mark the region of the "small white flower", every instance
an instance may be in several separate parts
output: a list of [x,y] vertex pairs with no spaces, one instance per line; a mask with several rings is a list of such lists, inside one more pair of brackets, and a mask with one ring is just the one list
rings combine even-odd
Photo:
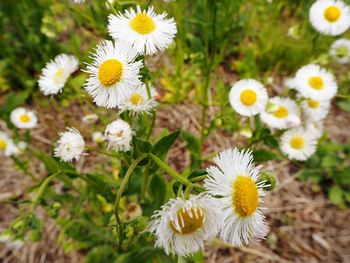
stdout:
[[93,124],[97,122],[99,118],[98,118],[97,114],[88,114],[82,117],[82,122],[86,124]]
[[292,99],[286,98],[275,97],[269,100],[270,105],[275,105],[275,110],[267,112],[262,112],[260,116],[263,122],[272,128],[280,129],[284,129],[297,126],[300,124],[300,112],[297,104]]
[[157,239],[155,246],[164,248],[166,254],[174,253],[180,256],[188,256],[200,250],[204,250],[204,241],[210,241],[217,235],[221,225],[222,219],[220,207],[215,199],[206,194],[201,194],[196,196],[191,195],[189,199],[185,200],[182,198],[170,199],[167,203],[162,206],[161,210],[155,212],[149,225],[148,230],[149,232],[154,233]]
[[132,135],[132,130],[129,124],[126,122],[120,119],[117,120],[112,122],[113,123],[108,124],[105,130],[105,135],[108,142],[108,149],[111,148],[117,151],[128,151],[131,149]]
[[147,90],[145,85],[134,88],[132,89],[131,89],[124,102],[119,106],[120,112],[129,111],[133,112],[134,114],[141,113],[145,113],[143,112],[150,114],[155,108],[158,104],[155,98],[158,94],[154,87],[150,86],[150,90],[151,96],[149,99],[148,95]]
[[102,132],[97,131],[98,132],[94,132],[92,135],[92,140],[97,143],[101,143],[105,141],[106,139],[106,137],[104,136]]
[[59,134],[60,136],[59,140],[58,140],[56,148],[54,150],[54,155],[62,160],[66,162],[69,162],[74,160],[79,160],[79,159],[83,152],[84,151],[85,143],[83,138],[78,130],[74,128],[67,128],[67,131]]
[[0,132],[0,156],[2,155],[7,156],[16,155],[18,150],[13,141],[7,134],[1,131]]
[[323,121],[319,121],[315,122],[307,121],[305,125],[305,130],[310,131],[316,138],[317,139],[321,138],[324,132],[324,125]]
[[132,9],[125,11],[125,14],[120,13],[116,16],[111,14],[109,17],[108,30],[110,35],[116,40],[126,40],[136,49],[139,54],[144,54],[145,50],[147,55],[152,55],[165,50],[173,41],[174,36],[177,33],[176,24],[173,18],[168,19],[166,18],[167,14],[165,12],[161,14],[156,14],[153,9],[153,7],[149,7],[148,10],[142,10],[138,5],[136,11]]
[[303,161],[307,160],[310,156],[314,154],[316,150],[317,140],[318,139],[315,133],[311,130],[306,130],[301,127],[293,129],[285,131],[281,137],[281,151],[288,156],[289,159]]
[[86,72],[91,75],[87,80],[84,86],[87,91],[91,94],[94,99],[94,102],[99,106],[110,108],[114,108],[123,103],[130,89],[141,85],[139,71],[142,66],[142,61],[135,61],[137,54],[135,50],[126,41],[119,41],[115,43],[111,41],[104,41],[98,45],[95,52],[92,56],[93,62],[87,65]]
[[350,40],[348,39],[337,39],[332,45],[330,49],[330,54],[337,62],[341,64],[345,64],[350,63]]
[[345,32],[350,26],[350,7],[340,0],[317,0],[311,7],[309,13],[309,18],[312,25],[319,33],[326,35],[336,36],[341,34]]
[[284,83],[284,85],[285,87],[291,89],[295,89],[296,91],[297,87],[297,83],[295,78],[291,77],[292,78],[287,78]]
[[307,99],[303,101],[302,106],[303,112],[307,120],[308,120],[312,122],[316,122],[322,120],[328,115],[330,106],[330,100],[322,101],[310,99]]
[[297,84],[296,87],[297,91],[304,97],[319,100],[329,100],[334,97],[337,91],[338,87],[333,75],[318,65],[314,64],[311,64],[304,66],[297,71],[295,79]]
[[21,129],[30,129],[34,128],[37,124],[38,120],[36,116],[33,112],[21,107],[20,107],[13,110],[10,115],[11,122],[18,128]]
[[229,94],[230,103],[234,110],[240,114],[244,116],[252,116],[260,113],[265,110],[266,104],[268,99],[268,95],[266,90],[263,85],[259,82],[253,79],[244,79],[235,83],[232,87]]
[[221,152],[218,156],[213,159],[217,166],[212,166],[207,168],[208,176],[204,181],[204,185],[212,195],[221,197],[218,202],[222,207],[224,221],[220,234],[220,238],[224,241],[236,246],[241,246],[248,243],[252,240],[264,238],[267,234],[268,228],[263,215],[259,207],[262,201],[261,199],[264,195],[263,188],[267,186],[264,182],[257,183],[260,173],[261,166],[255,166],[253,162],[253,156],[251,151],[240,151],[236,148]]
[[43,70],[38,82],[40,91],[45,95],[52,95],[56,94],[62,90],[66,82],[71,74],[77,70],[79,66],[79,62],[75,56],[65,54],[61,54],[56,56],[54,60],[47,63]]
[[7,248],[12,249],[18,250],[19,249],[24,245],[24,241],[20,239],[13,239],[15,238],[11,235],[5,233],[0,235],[0,243],[4,243]]
[[85,0],[74,0],[74,3],[80,4],[85,3]]

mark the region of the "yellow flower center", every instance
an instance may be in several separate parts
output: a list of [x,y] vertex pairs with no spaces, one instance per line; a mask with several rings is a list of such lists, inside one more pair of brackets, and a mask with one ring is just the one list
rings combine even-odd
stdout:
[[257,95],[255,91],[249,89],[245,89],[247,90],[242,91],[240,95],[240,99],[242,103],[248,106],[249,106],[253,105],[256,101],[257,99]]
[[130,100],[132,104],[137,105],[138,105],[138,104],[143,102],[143,97],[138,93],[133,93]]
[[278,118],[284,118],[288,116],[288,110],[287,108],[283,106],[279,106],[277,110],[274,112],[273,113],[274,116]]
[[309,85],[313,88],[317,90],[320,90],[324,88],[324,82],[322,78],[318,76],[313,76],[315,77],[310,77],[308,81]]
[[316,100],[308,99],[307,102],[310,108],[317,109],[319,106],[320,102]]
[[303,138],[299,136],[295,136],[297,137],[293,137],[290,141],[290,144],[292,148],[299,150],[303,148],[305,143],[305,142],[304,138]]
[[177,233],[180,234],[190,234],[194,232],[198,229],[202,227],[204,222],[204,214],[201,208],[191,208],[190,210],[182,209],[179,210],[177,214],[177,220],[178,226],[174,220],[171,220],[170,223],[171,228]]
[[152,18],[148,16],[145,12],[143,12],[139,14],[130,21],[130,27],[135,31],[143,35],[149,34],[150,33],[155,30],[156,26],[156,25]]
[[64,72],[64,69],[63,68],[59,68],[55,74],[55,77],[59,77],[58,78],[63,76]]
[[26,123],[30,121],[30,116],[29,118],[28,114],[22,114],[20,117],[21,122],[25,122]]
[[237,214],[242,217],[246,217],[252,215],[257,209],[259,200],[258,197],[258,189],[254,181],[249,177],[239,175],[233,185],[233,195],[232,197],[233,205]]
[[110,86],[116,83],[121,79],[123,71],[123,65],[119,60],[115,59],[111,59],[104,61],[100,66],[98,74],[98,77],[101,83],[105,86]]
[[1,139],[0,140],[0,150],[5,150],[7,146],[7,142],[5,140]]
[[324,12],[324,15],[326,19],[330,22],[334,22],[338,20],[340,18],[341,14],[341,10],[336,6],[331,6],[327,8],[326,8]]

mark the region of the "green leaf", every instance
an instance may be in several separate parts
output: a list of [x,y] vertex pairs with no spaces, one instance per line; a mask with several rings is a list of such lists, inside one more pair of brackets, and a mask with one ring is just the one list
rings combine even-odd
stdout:
[[16,93],[12,92],[8,94],[5,98],[4,104],[0,107],[0,118],[5,119],[7,119],[11,111],[16,108],[22,105],[26,100],[29,96],[31,94],[27,91],[23,91],[25,92],[18,92]]
[[118,187],[115,181],[110,177],[106,175],[100,174],[84,174],[86,175],[82,175],[82,179],[87,182],[89,187],[102,196],[107,200],[110,202],[113,202],[115,198],[115,194],[112,191]]
[[[145,153],[149,153],[151,152],[153,147],[152,146],[150,143],[135,136],[134,135],[132,139],[133,143],[133,156],[135,159],[139,157],[141,154]],[[146,165],[150,159],[146,158],[145,159],[141,161],[138,165],[141,166]]]
[[153,153],[159,157],[160,159],[164,159],[166,155],[179,136],[180,132],[181,131],[176,131],[162,138],[158,141],[155,144],[153,148],[152,153]]
[[341,188],[338,186],[332,186],[329,190],[328,195],[331,201],[335,204],[340,206],[344,206],[344,202],[342,196],[343,193]]
[[279,160],[281,159],[277,154],[273,152],[268,150],[260,149],[261,150],[256,150],[253,152],[254,160],[254,161],[258,162],[262,162],[272,160]]
[[150,191],[147,191],[151,194],[152,200],[153,198],[152,206],[154,209],[155,210],[160,208],[160,207],[164,202],[167,190],[167,188],[165,180],[163,176],[160,176],[156,174],[154,174],[151,179],[149,187],[150,187]]
[[189,180],[192,180],[196,178],[207,174],[206,170],[202,169],[198,169],[200,170],[196,170],[192,171],[188,177]]
[[98,263],[113,262],[116,258],[117,254],[117,250],[112,246],[105,245],[102,245],[95,247],[91,250],[89,252],[86,257],[86,262],[89,263]]
[[345,111],[350,112],[350,101],[348,100],[341,100],[343,101],[339,101],[337,104],[341,109]]

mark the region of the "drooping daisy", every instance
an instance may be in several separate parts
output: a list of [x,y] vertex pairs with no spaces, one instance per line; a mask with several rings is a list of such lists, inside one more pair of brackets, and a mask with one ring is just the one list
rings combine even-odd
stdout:
[[37,124],[38,120],[36,115],[33,112],[21,107],[20,107],[13,110],[10,115],[11,122],[18,128],[21,129],[30,129],[34,128]]
[[300,112],[298,106],[295,101],[291,100],[292,99],[286,98],[275,97],[269,100],[269,104],[275,105],[275,110],[267,112],[262,112],[260,116],[263,122],[272,128],[280,129],[284,129],[294,127],[300,125]]
[[132,89],[131,89],[124,102],[124,103],[119,106],[120,112],[126,111],[130,111],[134,113],[134,114],[146,112],[144,113],[150,113],[158,104],[155,98],[158,94],[154,87],[150,86],[151,99],[148,96],[147,90],[145,85],[134,88]]
[[305,99],[307,100],[303,101],[302,106],[303,112],[305,116],[309,121],[316,122],[322,120],[326,117],[329,112],[330,104],[330,100],[322,101],[310,99]]
[[67,131],[60,133],[60,137],[54,150],[54,155],[62,160],[66,162],[69,162],[74,160],[79,160],[79,159],[83,152],[84,151],[85,143],[83,138],[78,130],[74,128],[67,128]]
[[154,13],[153,7],[149,7],[148,10],[142,10],[138,5],[136,11],[132,8],[124,13],[126,14],[119,13],[117,16],[111,14],[109,17],[108,30],[110,35],[117,40],[126,40],[136,49],[139,54],[144,54],[145,50],[147,55],[155,54],[160,51],[164,51],[173,41],[174,36],[177,33],[176,24],[173,18],[168,19],[166,13],[158,14]]
[[91,75],[87,80],[84,86],[87,91],[91,94],[94,99],[94,102],[99,106],[110,108],[115,108],[124,101],[129,89],[136,87],[141,85],[139,71],[142,66],[142,61],[135,61],[137,54],[135,50],[125,41],[119,41],[114,43],[111,41],[104,41],[98,45],[95,52],[92,56],[93,62],[87,65],[86,72]]
[[260,113],[265,110],[266,104],[268,99],[268,95],[266,90],[263,85],[259,82],[253,79],[244,79],[235,83],[232,87],[229,94],[230,103],[234,110],[240,114],[244,116],[252,116]]
[[350,63],[350,40],[348,39],[337,39],[332,45],[330,49],[330,54],[337,62],[341,64],[345,64]]
[[101,143],[105,141],[106,139],[102,132],[97,131],[98,132],[94,132],[92,135],[92,140],[97,143]]
[[13,141],[7,134],[1,131],[0,132],[0,156],[2,155],[7,156],[16,155],[18,150]]
[[318,65],[314,64],[310,64],[305,66],[304,66],[297,71],[295,80],[297,84],[296,89],[303,97],[318,100],[328,100],[335,96],[338,88],[335,80],[333,74],[329,73],[323,68]]
[[329,35],[334,36],[339,35],[345,32],[350,26],[350,7],[340,0],[317,0],[311,7],[309,13],[309,18],[312,25],[318,32],[325,35]]
[[105,130],[105,135],[108,142],[108,147],[106,148],[111,148],[117,151],[129,151],[131,148],[132,135],[133,133],[131,128],[129,124],[126,122],[120,119],[117,120],[112,122],[113,123],[108,124]]
[[82,117],[82,122],[86,124],[93,124],[97,122],[98,121],[98,117],[97,114],[88,114]]
[[60,54],[48,63],[43,70],[38,82],[40,91],[45,95],[52,95],[56,94],[62,90],[66,82],[71,74],[77,70],[79,66],[79,62],[75,56],[64,54]]
[[157,239],[155,245],[155,246],[164,248],[166,254],[174,253],[180,256],[187,256],[204,249],[204,242],[209,241],[209,242],[217,235],[220,228],[222,219],[220,207],[214,199],[208,195],[204,194],[201,194],[196,196],[193,195],[187,200],[178,197],[174,199],[170,199],[167,203],[162,206],[161,210],[155,212],[149,225],[148,230],[149,232],[154,233]]
[[323,136],[324,130],[324,125],[323,121],[312,122],[307,120],[306,124],[305,125],[305,130],[310,132],[311,133],[315,136],[317,140],[318,139]]
[[300,127],[294,129],[288,130],[281,135],[281,144],[280,142],[281,151],[288,156],[289,159],[303,161],[307,160],[310,156],[314,154],[316,150],[317,140],[317,136],[310,130],[306,130]]
[[264,216],[260,210],[261,199],[264,195],[263,188],[267,186],[264,181],[257,183],[260,173],[260,166],[255,166],[253,162],[253,156],[251,151],[240,151],[236,148],[221,152],[218,156],[213,159],[217,166],[212,166],[207,168],[208,176],[204,181],[204,187],[207,188],[210,194],[221,197],[218,202],[222,204],[223,216],[224,221],[220,233],[220,238],[224,241],[236,246],[241,246],[248,243],[252,240],[256,240],[265,237],[268,231],[268,227],[265,221]]

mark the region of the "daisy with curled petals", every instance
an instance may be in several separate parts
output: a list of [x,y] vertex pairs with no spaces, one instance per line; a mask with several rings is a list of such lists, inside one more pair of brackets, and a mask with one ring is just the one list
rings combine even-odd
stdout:
[[94,99],[94,102],[99,106],[110,108],[114,108],[123,103],[129,89],[136,87],[141,85],[139,71],[142,66],[142,61],[135,61],[137,54],[133,48],[126,41],[119,41],[114,43],[111,41],[104,41],[97,46],[95,53],[92,57],[93,59],[93,63],[87,65],[87,69],[84,71],[91,75],[87,80],[84,86],[87,91],[91,94]]
[[322,120],[328,115],[330,106],[330,100],[322,101],[310,99],[307,99],[303,101],[302,106],[303,112],[307,120],[314,122],[316,122]]
[[263,122],[272,128],[280,129],[284,129],[294,127],[300,125],[300,112],[298,106],[295,101],[291,100],[292,99],[286,98],[275,97],[269,100],[269,104],[274,105],[274,110],[270,112],[262,112],[260,116]]
[[137,6],[136,11],[132,8],[123,14],[120,13],[116,16],[111,14],[109,17],[108,30],[110,35],[116,40],[126,40],[136,49],[139,54],[144,54],[145,50],[147,55],[153,55],[160,51],[164,51],[173,41],[174,36],[177,33],[176,24],[173,18],[166,18],[167,14],[165,12],[161,14],[156,14],[153,9],[153,7],[149,7],[148,10],[141,10],[140,6]]
[[20,107],[13,110],[10,115],[11,122],[18,128],[21,129],[30,129],[34,128],[37,124],[38,120],[36,116],[33,112],[21,107]]
[[131,89],[124,102],[124,103],[119,106],[120,112],[126,111],[130,111],[134,113],[132,114],[142,113],[144,112],[150,114],[155,108],[158,104],[155,98],[158,94],[154,87],[151,86],[150,89],[151,96],[149,99],[148,95],[147,90],[145,85],[134,88],[132,89]]
[[224,221],[220,233],[220,238],[224,241],[238,247],[248,243],[253,240],[264,238],[267,234],[268,228],[260,207],[261,199],[264,195],[263,188],[266,187],[265,181],[257,183],[260,173],[260,166],[255,166],[253,162],[253,156],[251,151],[240,151],[236,148],[221,152],[218,156],[213,159],[217,166],[212,166],[207,168],[208,176],[204,181],[204,186],[210,194],[221,197],[218,201],[222,207]]
[[174,199],[170,199],[167,203],[162,206],[160,210],[155,212],[148,227],[148,231],[155,234],[156,238],[157,238],[155,246],[164,248],[166,254],[174,253],[180,256],[187,256],[204,249],[204,242],[208,241],[209,242],[217,235],[220,229],[222,217],[220,208],[214,198],[205,194],[200,194],[199,196],[191,195],[188,200],[178,197]]
[[325,69],[315,64],[310,64],[305,66],[304,66],[298,70],[296,74],[297,90],[303,97],[308,98],[319,100],[329,100],[334,97],[336,93],[338,88],[334,76]]
[[0,132],[0,156],[8,156],[15,155],[17,152],[17,148],[14,143],[12,139],[5,133],[1,131]]
[[341,64],[345,64],[350,63],[350,40],[348,39],[337,39],[332,45],[330,49],[330,54],[337,62]]
[[259,82],[253,79],[245,79],[237,82],[233,85],[229,94],[230,102],[231,105],[235,111],[244,116],[252,116],[260,113],[265,110],[266,104],[268,99],[268,95],[266,90],[263,85]]
[[69,162],[74,160],[79,160],[79,159],[83,152],[85,145],[84,139],[83,138],[78,130],[74,128],[67,128],[67,131],[60,133],[60,137],[54,150],[54,156],[59,157],[62,161]]
[[63,88],[70,75],[77,70],[79,66],[79,62],[75,56],[64,54],[60,54],[53,59],[55,60],[48,62],[43,70],[38,82],[40,91],[45,95],[54,95],[61,91]]
[[325,35],[329,35],[334,36],[339,35],[345,32],[350,26],[350,7],[340,0],[317,0],[311,7],[309,13],[309,18],[312,25],[318,32]]
[[301,127],[285,131],[281,137],[280,147],[282,152],[287,155],[289,159],[303,161],[307,160],[310,156],[314,154],[316,150],[317,140],[317,136],[313,131],[309,129],[307,130]]
[[123,120],[122,119],[118,119],[118,120],[111,122],[113,123],[108,124],[105,130],[105,137],[108,142],[108,146],[107,149],[111,148],[117,151],[123,151],[125,152],[130,150],[131,149],[131,145],[133,132],[129,124]]

